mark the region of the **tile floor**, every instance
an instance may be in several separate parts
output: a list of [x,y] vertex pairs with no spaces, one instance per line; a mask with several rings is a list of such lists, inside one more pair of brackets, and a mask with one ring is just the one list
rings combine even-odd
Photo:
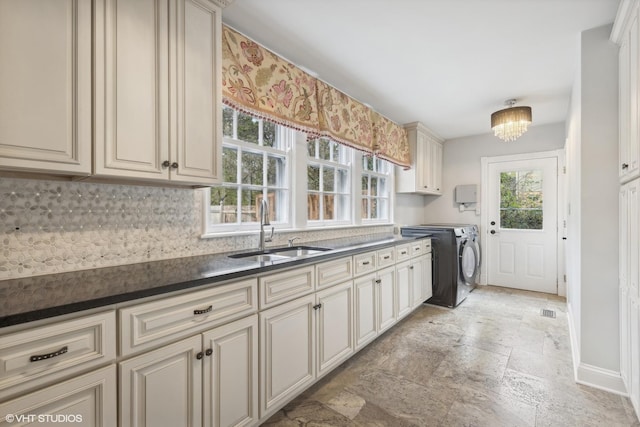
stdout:
[[[428,305],[423,306],[305,392],[268,420],[264,426],[605,426],[640,426],[628,398],[576,384],[573,377],[565,299],[556,296],[489,286],[478,288],[455,310]],[[542,317],[539,311],[544,308],[556,311],[556,319]]]

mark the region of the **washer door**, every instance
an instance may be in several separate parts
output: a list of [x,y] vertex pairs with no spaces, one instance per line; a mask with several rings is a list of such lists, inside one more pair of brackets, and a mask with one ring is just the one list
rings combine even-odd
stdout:
[[474,241],[472,240],[466,239],[460,243],[459,260],[459,267],[461,276],[466,284],[475,285],[477,275],[479,268],[479,255]]

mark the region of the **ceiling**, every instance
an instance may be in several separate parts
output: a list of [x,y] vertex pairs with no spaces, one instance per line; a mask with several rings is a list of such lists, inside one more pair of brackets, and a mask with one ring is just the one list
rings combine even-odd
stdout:
[[445,139],[490,132],[490,113],[503,108],[505,99],[516,98],[519,105],[530,105],[533,110],[533,125],[563,122],[568,110],[570,92],[578,61],[580,31],[614,22],[619,0],[236,0],[223,10],[223,21],[268,48],[398,123],[420,121]]

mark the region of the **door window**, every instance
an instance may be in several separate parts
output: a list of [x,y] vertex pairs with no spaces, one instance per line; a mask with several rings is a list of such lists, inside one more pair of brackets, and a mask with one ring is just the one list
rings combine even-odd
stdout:
[[500,173],[500,226],[504,229],[517,229],[542,230],[543,220],[543,199],[542,170],[519,170],[517,171],[508,171]]

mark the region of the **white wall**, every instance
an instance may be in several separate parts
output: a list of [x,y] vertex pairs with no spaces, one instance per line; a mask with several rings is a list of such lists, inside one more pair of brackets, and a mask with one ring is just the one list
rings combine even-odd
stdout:
[[618,189],[617,166],[618,92],[617,47],[608,39],[612,28],[608,25],[583,32],[581,37],[579,74],[574,88],[568,127],[568,166],[571,213],[568,217],[570,251],[568,277],[568,288],[572,327],[577,336],[572,340],[579,347],[573,351],[577,380],[597,386],[620,391],[624,390],[619,377],[618,270]]
[[[455,202],[454,193],[456,185],[474,184],[478,185],[478,200],[480,200],[481,174],[481,157],[496,156],[557,150],[564,146],[565,136],[565,126],[563,122],[554,124],[531,126],[528,132],[514,142],[503,142],[491,133],[448,140],[444,143],[443,164],[443,196],[425,196],[424,222],[447,222],[480,224],[480,216],[474,211],[459,212],[458,206]],[[535,110],[532,117],[535,124]],[[479,203],[475,206],[480,207]]]
[[425,196],[410,194],[396,194],[395,199],[394,223],[400,226],[422,224],[425,220]]

